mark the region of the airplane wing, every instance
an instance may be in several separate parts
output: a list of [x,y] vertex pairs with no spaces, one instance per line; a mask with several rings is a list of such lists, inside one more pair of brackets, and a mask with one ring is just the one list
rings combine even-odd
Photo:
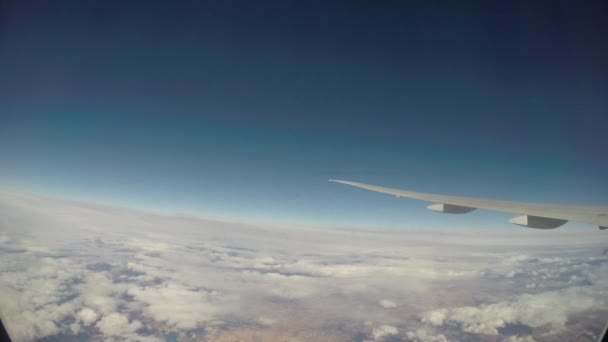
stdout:
[[348,181],[330,179],[330,181],[344,184],[369,190],[393,195],[426,201],[435,203],[426,208],[434,211],[443,213],[462,214],[470,212],[476,209],[485,209],[517,214],[522,216],[515,217],[509,221],[514,224],[531,228],[546,229],[556,228],[570,221],[584,222],[598,225],[600,230],[608,229],[608,207],[563,205],[504,201],[451,196],[423,193],[389,188]]

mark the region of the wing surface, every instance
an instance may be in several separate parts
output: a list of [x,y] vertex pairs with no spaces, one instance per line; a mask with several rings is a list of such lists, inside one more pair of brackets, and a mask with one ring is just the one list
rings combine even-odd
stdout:
[[522,215],[509,221],[515,224],[532,228],[549,229],[556,228],[569,221],[585,222],[597,225],[602,229],[608,229],[608,207],[594,206],[566,205],[535,203],[518,202],[451,196],[425,193],[389,188],[349,181],[329,179],[330,181],[369,190],[392,195],[399,197],[404,197],[436,203],[427,208],[431,210],[446,213],[462,214],[478,209],[485,209]]

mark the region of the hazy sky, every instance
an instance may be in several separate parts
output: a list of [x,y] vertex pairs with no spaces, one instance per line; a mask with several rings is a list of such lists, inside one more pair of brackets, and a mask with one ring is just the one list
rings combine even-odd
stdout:
[[328,177],[423,191],[503,199],[568,203],[608,203],[608,139],[608,66],[608,8],[604,1],[511,1],[468,5],[457,2],[431,1],[386,3],[351,1],[283,1],[258,3],[233,1],[152,4],[140,1],[17,1],[0,7],[0,185],[12,189],[169,210],[197,211],[212,216],[307,222],[423,227],[444,226],[509,227],[504,214],[475,213],[456,219],[423,211],[424,204],[327,183]]

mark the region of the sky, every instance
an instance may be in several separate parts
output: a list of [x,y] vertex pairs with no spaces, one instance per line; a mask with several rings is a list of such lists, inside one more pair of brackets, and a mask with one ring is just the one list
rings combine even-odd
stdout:
[[357,226],[510,228],[508,215],[476,212],[458,220],[425,211],[423,203],[372,193],[326,182],[331,177],[397,188],[474,197],[555,203],[608,204],[608,141],[604,138],[608,124],[608,45],[608,8],[603,1],[525,1],[464,3],[436,1],[386,2],[346,1],[268,1],[262,5],[244,1],[206,1],[167,3],[132,1],[19,1],[0,5],[0,185],[5,189],[138,207],[198,213],[211,217],[235,218]]

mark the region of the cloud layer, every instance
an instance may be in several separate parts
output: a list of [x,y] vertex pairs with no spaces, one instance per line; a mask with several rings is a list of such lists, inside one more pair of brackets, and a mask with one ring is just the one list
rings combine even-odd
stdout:
[[581,335],[594,336],[603,327],[608,305],[608,264],[600,252],[604,246],[598,243],[599,231],[548,231],[515,228],[508,232],[472,231],[374,231],[220,222],[191,216],[163,214],[19,194],[0,194],[0,314],[14,340],[31,341],[43,338],[130,341],[229,341],[233,340],[420,341],[478,340],[487,335],[503,341],[563,340]]

